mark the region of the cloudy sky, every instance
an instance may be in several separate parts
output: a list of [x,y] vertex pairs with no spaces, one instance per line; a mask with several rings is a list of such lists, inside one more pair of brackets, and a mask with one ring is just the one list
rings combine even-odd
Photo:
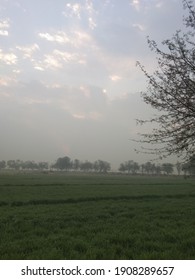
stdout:
[[150,107],[146,106],[140,97],[140,91],[144,91],[146,87],[146,81],[141,71],[136,65],[136,61],[140,61],[151,73],[155,68],[155,55],[149,50],[146,39],[148,35],[159,43],[164,39],[170,38],[176,30],[182,27],[183,8],[181,0],[65,0],[0,0],[0,141],[0,160],[16,159],[42,161],[55,161],[58,157],[67,155],[73,159],[89,160],[93,161],[99,159],[110,161],[115,169],[122,162],[131,159],[140,162],[144,162],[152,157],[143,155],[138,155],[133,151],[138,145],[128,140],[137,137],[137,133],[150,128],[136,126],[135,118],[149,118],[153,113]]

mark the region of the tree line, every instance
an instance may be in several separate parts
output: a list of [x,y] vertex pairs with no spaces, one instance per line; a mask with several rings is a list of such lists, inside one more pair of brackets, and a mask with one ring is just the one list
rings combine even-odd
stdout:
[[42,171],[47,170],[68,171],[74,171],[93,172],[106,173],[111,170],[111,165],[109,162],[101,160],[96,160],[95,162],[91,162],[87,160],[85,161],[81,161],[77,159],[73,160],[67,156],[63,157],[59,157],[54,164],[50,164],[47,162],[37,162],[33,161],[11,160],[6,161],[1,159],[0,164],[0,170],[4,169],[21,170],[40,170]]
[[[14,160],[7,160],[9,161],[1,160],[0,163],[0,170],[4,169],[21,170],[30,170],[49,171],[47,170],[56,171],[70,171],[87,172],[106,173],[111,171],[111,165],[109,162],[101,160],[97,160],[93,162],[87,161],[89,160],[83,161],[76,159],[72,160],[69,156],[64,156],[57,159],[55,163],[51,164],[43,161],[39,162],[30,161]],[[187,162],[183,163],[177,162],[176,164],[168,163],[156,164],[150,161],[143,164],[140,164],[132,160],[130,160],[120,163],[118,170],[120,173],[136,175],[136,174],[149,175],[170,175],[174,173],[174,167],[179,175],[183,174],[186,175],[195,175],[195,155]]]
[[91,162],[87,160],[85,161],[81,161],[77,159],[73,160],[72,161],[69,157],[65,156],[66,157],[61,157],[57,159],[56,163],[51,166],[51,168],[59,170],[71,171],[69,170],[88,172],[93,172],[106,173],[111,170],[111,165],[109,162],[101,160],[96,160],[95,162]]

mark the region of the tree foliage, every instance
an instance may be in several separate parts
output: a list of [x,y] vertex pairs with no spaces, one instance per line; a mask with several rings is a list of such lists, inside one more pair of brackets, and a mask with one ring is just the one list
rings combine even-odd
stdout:
[[177,31],[171,39],[165,40],[162,42],[163,46],[163,50],[160,49],[155,41],[148,38],[148,43],[151,50],[157,54],[157,58],[158,68],[153,74],[149,74],[142,65],[138,62],[139,66],[148,80],[148,87],[146,92],[142,93],[143,99],[146,103],[150,105],[159,112],[159,113],[149,120],[137,120],[141,124],[151,122],[156,123],[151,133],[141,134],[141,143],[157,144],[153,150],[153,148],[147,151],[149,152],[157,154],[161,157],[166,157],[173,154],[176,154],[183,157],[188,160],[195,152],[195,43],[194,39],[195,31],[195,8],[192,1],[183,0],[184,9],[188,9],[188,16],[184,18],[184,31]]

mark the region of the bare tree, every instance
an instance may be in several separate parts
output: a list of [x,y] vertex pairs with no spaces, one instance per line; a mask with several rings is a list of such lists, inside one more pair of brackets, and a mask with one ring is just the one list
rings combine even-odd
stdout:
[[193,1],[183,0],[184,9],[188,9],[188,16],[184,18],[184,32],[176,31],[175,35],[169,40],[162,41],[163,47],[166,51],[160,49],[155,41],[148,38],[149,48],[157,54],[158,68],[152,75],[148,73],[142,65],[138,61],[138,65],[142,70],[148,81],[148,85],[147,92],[142,93],[143,99],[144,101],[158,111],[158,114],[149,120],[138,120],[138,123],[143,124],[150,122],[155,124],[151,133],[141,134],[141,142],[156,145],[154,149],[148,149],[148,152],[158,154],[160,158],[175,154],[181,156],[185,159],[189,159],[195,152],[195,43],[194,39],[195,33],[195,9]]

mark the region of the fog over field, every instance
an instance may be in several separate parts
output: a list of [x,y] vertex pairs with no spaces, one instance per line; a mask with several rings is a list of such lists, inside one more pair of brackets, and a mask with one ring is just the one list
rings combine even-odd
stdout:
[[136,65],[136,61],[140,61],[152,73],[156,68],[155,54],[150,51],[147,45],[147,36],[159,42],[172,36],[176,30],[182,28],[183,8],[181,0],[102,0],[77,0],[73,1],[63,0],[36,0],[32,1],[16,0],[0,0],[0,130],[1,134],[0,151],[0,160],[16,159],[54,162],[58,157],[66,155],[73,159],[90,160],[102,159],[110,162],[114,168],[118,168],[119,163],[129,159],[140,162],[144,162],[151,159],[149,155],[138,154],[133,150],[140,146],[128,139],[137,138],[137,133],[149,130],[149,126],[140,127],[136,125],[136,118],[145,119],[151,117],[153,110],[143,102],[140,96],[140,91],[146,90],[146,81],[144,75]]

